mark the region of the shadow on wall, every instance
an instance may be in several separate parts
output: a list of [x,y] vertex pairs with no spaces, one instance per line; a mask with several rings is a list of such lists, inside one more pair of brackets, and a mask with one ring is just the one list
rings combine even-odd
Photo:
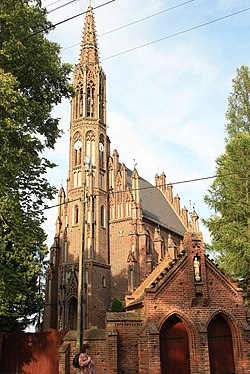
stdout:
[[52,374],[58,372],[59,360],[58,362],[59,354],[58,355],[59,349],[62,344],[65,332],[60,332],[53,330],[49,330],[41,333],[28,333],[20,332],[5,334],[2,335],[2,342],[3,340],[1,363],[0,368],[1,373],[36,374]]

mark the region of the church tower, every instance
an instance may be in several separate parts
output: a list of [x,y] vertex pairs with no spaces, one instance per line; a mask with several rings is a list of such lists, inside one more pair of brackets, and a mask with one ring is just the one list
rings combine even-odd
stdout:
[[[111,306],[111,300],[118,298],[124,302],[126,296],[132,294],[158,265],[169,255],[174,261],[180,252],[184,235],[189,227],[187,208],[181,209],[179,195],[173,197],[172,186],[166,184],[166,177],[164,173],[155,177],[155,186],[141,177],[135,168],[131,170],[123,163],[119,161],[119,155],[116,149],[110,155],[110,142],[106,132],[106,77],[100,64],[93,13],[91,6],[87,10],[79,62],[74,68],[73,83],[75,93],[71,103],[69,158],[69,168],[66,191],[62,187],[58,196],[58,213],[55,240],[50,252],[50,263],[47,270],[46,299],[44,315],[44,329],[53,328],[61,330],[78,330],[87,329],[93,326],[104,327],[106,312]],[[198,231],[197,215],[191,221]]]
[[[71,106],[69,160],[69,169],[66,194],[62,188],[59,193],[59,200],[58,215],[54,248],[55,258],[51,259],[48,271],[50,278],[46,281],[52,283],[46,287],[45,326],[65,330],[76,329],[78,297],[81,295],[83,312],[82,319],[82,328],[89,328],[93,326],[103,326],[105,319],[105,313],[110,304],[110,273],[108,239],[108,223],[107,162],[110,152],[109,140],[106,134],[106,79],[104,71],[100,65],[94,19],[91,6],[87,11],[82,41],[79,63],[75,66],[73,80],[75,95],[72,99]],[[79,278],[82,283],[81,293],[79,295]],[[56,313],[57,320],[51,316]],[[46,321],[50,321],[47,325]]]

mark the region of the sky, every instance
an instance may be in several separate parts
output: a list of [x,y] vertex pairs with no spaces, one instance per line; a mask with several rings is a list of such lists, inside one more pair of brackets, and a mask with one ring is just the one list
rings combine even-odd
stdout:
[[[214,179],[178,184],[174,183],[189,180],[214,176],[216,171],[216,158],[224,152],[224,146],[227,100],[231,90],[231,83],[236,74],[236,69],[242,65],[250,65],[250,2],[246,0],[120,0],[116,0],[94,11],[101,64],[107,76],[107,132],[111,142],[111,152],[117,148],[121,161],[132,170],[135,164],[139,175],[153,184],[155,174],[166,173],[166,181],[174,184],[173,192],[181,197],[181,206],[186,206],[188,210],[194,206],[200,218],[200,230],[202,231],[206,242],[210,242],[210,236],[201,219],[210,217],[213,213],[205,204],[203,198]],[[45,156],[58,165],[47,176],[50,182],[58,188],[65,186],[68,172],[68,156],[70,105],[69,101],[65,100],[53,110],[53,115],[60,118],[60,127],[64,133],[57,143],[55,149],[46,152]],[[74,64],[78,64],[85,14],[56,27],[47,37],[60,44],[62,61]],[[77,0],[59,9],[51,11],[71,0],[47,0],[42,2],[49,12],[48,17],[54,24],[86,10],[90,0]],[[46,210],[47,223],[43,226],[48,235],[47,245],[52,245],[55,232],[57,208]],[[106,2],[106,0],[91,1],[93,8]],[[248,8],[249,10],[230,16],[228,15]],[[50,207],[57,203],[57,199],[49,203]]]

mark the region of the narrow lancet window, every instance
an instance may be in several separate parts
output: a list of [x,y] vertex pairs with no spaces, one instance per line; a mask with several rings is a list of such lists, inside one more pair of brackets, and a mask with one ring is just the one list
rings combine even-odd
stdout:
[[86,116],[89,117],[94,117],[95,112],[94,114],[95,102],[94,103],[95,95],[95,86],[93,81],[91,80],[88,84],[87,88],[86,105]]

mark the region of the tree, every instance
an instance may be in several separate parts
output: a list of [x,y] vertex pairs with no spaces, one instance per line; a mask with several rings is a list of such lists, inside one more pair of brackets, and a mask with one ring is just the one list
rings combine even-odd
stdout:
[[216,159],[216,177],[204,199],[207,205],[216,212],[208,219],[204,221],[212,236],[212,248],[217,252],[217,259],[225,270],[237,280],[241,280],[246,290],[250,274],[250,174],[250,84],[250,73],[247,67],[243,66],[237,70],[236,78],[233,81],[233,89],[229,96],[228,103],[228,109],[226,115],[227,122],[225,127],[227,132],[228,137],[226,140],[225,153],[220,156]]
[[122,312],[124,310],[121,300],[117,297],[116,297],[112,300],[111,311],[114,312]]
[[52,199],[56,191],[54,187],[49,184],[45,177],[47,170],[56,166],[44,157],[43,153],[46,148],[53,148],[60,134],[59,119],[51,117],[51,112],[54,106],[59,103],[63,97],[69,98],[73,92],[68,79],[71,68],[69,64],[62,64],[59,56],[60,48],[57,44],[46,39],[46,34],[51,26],[46,17],[46,10],[42,9],[40,1],[16,0],[2,0],[0,6],[0,144],[0,300],[0,330],[12,330],[25,328],[30,321],[30,316],[40,311],[42,307],[43,297],[39,291],[39,276],[45,260],[47,249],[44,243],[46,236],[41,226],[44,221],[43,209],[47,201]]
[[250,72],[248,66],[242,66],[236,70],[236,78],[232,80],[232,85],[233,89],[229,96],[228,101],[228,109],[226,115],[227,122],[225,127],[228,135],[229,140],[233,138],[238,132],[250,132],[250,76]]

